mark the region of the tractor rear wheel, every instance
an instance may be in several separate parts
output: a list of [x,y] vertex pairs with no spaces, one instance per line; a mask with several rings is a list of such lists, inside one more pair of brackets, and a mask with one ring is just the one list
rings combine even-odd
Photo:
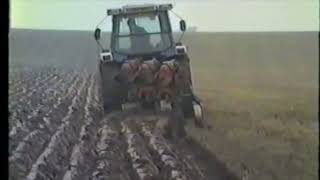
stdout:
[[117,64],[110,64],[112,63],[105,64],[101,63],[99,66],[100,76],[100,81],[102,88],[103,106],[106,113],[110,112],[114,110],[120,110],[122,101],[126,96],[127,95],[126,90],[120,83],[114,80],[114,76],[118,73],[120,68]]

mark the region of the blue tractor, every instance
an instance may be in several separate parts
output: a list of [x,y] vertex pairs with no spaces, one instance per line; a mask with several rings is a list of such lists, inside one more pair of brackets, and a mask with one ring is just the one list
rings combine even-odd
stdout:
[[[111,15],[112,21],[112,31],[110,37],[110,45],[108,50],[102,46],[101,39],[102,34],[101,29],[97,27],[94,34],[96,40],[100,48],[99,57],[99,70],[102,89],[102,93],[104,104],[104,108],[106,112],[125,108],[131,101],[129,97],[131,86],[120,82],[116,78],[123,64],[138,58],[140,63],[152,60],[155,60],[163,64],[174,61],[176,77],[174,82],[175,96],[169,99],[175,99],[175,104],[164,97],[160,97],[154,98],[153,104],[157,105],[162,109],[171,108],[174,106],[179,106],[185,117],[193,117],[197,125],[203,126],[203,117],[201,104],[199,98],[194,93],[192,87],[192,81],[187,47],[180,42],[175,42],[169,17],[169,13],[173,7],[171,4],[162,4],[158,5],[150,4],[127,6],[120,8],[107,10],[107,17]],[[179,23],[183,35],[186,29],[186,23],[182,18]]]

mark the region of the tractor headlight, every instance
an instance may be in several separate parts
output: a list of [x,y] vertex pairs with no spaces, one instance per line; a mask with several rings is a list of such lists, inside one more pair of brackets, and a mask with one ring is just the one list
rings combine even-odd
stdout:
[[108,62],[109,62],[113,61],[113,57],[111,52],[109,50],[108,52],[104,52],[100,53],[100,59],[103,63]]
[[186,54],[187,53],[187,49],[186,46],[182,45],[177,45],[176,48],[176,53],[179,54]]

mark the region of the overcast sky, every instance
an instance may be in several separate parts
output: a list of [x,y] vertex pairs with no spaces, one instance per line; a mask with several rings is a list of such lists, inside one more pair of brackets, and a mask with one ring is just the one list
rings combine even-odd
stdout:
[[[209,0],[135,0],[42,0],[10,0],[10,15],[11,27],[16,28],[47,29],[87,30],[93,30],[98,23],[106,14],[106,9],[118,7],[126,4],[170,2],[174,5],[174,11],[184,18],[187,22],[187,26],[197,26],[199,31],[319,31],[319,0]],[[177,18],[172,16],[173,26],[178,27]],[[106,29],[110,28],[108,18],[103,28]]]

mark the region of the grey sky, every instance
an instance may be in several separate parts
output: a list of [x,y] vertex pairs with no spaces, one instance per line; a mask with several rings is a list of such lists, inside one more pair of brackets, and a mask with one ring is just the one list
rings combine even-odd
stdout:
[[[126,4],[153,3],[171,3],[175,5],[174,11],[186,19],[188,26],[197,26],[199,31],[319,31],[319,2],[316,0],[239,0],[165,0],[134,0],[61,0],[10,0],[11,7],[10,18],[12,27],[17,28],[50,29],[64,29],[87,30],[93,30],[97,24],[105,15],[107,8],[114,8]],[[174,27],[177,27],[177,18],[172,18]],[[111,25],[105,22],[104,27],[107,28]]]

